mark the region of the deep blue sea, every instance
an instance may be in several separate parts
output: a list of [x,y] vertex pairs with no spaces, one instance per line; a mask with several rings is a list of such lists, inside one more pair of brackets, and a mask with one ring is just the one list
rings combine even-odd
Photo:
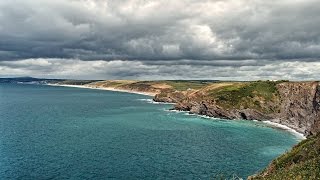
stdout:
[[150,103],[148,96],[118,92],[64,87],[55,87],[39,85],[0,84],[0,180],[13,179],[206,179],[236,175],[244,178],[264,168],[270,161],[290,148],[298,142],[297,138],[286,131],[269,127],[262,123],[250,121],[237,121],[214,119],[208,119],[193,115],[168,111],[172,105]]

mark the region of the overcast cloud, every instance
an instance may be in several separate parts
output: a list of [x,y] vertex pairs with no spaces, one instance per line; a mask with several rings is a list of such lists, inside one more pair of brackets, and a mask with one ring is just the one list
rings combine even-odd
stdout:
[[318,0],[280,0],[276,1],[254,0],[121,0],[114,1],[104,0],[0,0],[0,77],[25,75],[43,77],[87,79],[229,79],[247,80],[260,79],[291,79],[300,80],[319,79],[320,37],[320,8]]

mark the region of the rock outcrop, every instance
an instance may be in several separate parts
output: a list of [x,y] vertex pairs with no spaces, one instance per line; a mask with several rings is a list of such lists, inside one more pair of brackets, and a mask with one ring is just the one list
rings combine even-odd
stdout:
[[155,95],[156,96],[152,99],[155,101],[160,102],[173,103],[177,103],[183,100],[187,95],[186,93],[179,91],[165,90],[160,93]]

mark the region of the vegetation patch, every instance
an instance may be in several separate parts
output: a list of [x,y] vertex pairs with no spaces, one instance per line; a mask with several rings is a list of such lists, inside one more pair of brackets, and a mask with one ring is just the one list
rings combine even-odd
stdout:
[[170,81],[161,81],[169,85],[175,90],[179,91],[194,90],[200,89],[214,82],[215,81],[201,81],[193,80],[195,81],[189,80],[174,80]]
[[97,80],[65,80],[60,82],[59,83],[59,84],[63,84],[74,85],[83,85],[95,82],[97,82]]
[[225,86],[209,91],[209,96],[214,98],[220,106],[227,108],[234,108],[243,109],[248,108],[255,109],[259,110],[263,112],[270,112],[276,111],[276,108],[270,108],[264,105],[279,101],[279,95],[276,86],[278,82],[268,81],[257,81],[255,82],[236,83],[231,85]]
[[278,179],[298,179],[305,180],[303,179],[313,180],[320,178],[320,132],[318,135],[310,137],[307,139],[301,142],[297,145],[290,151],[273,160],[269,167],[262,172],[251,179],[271,179],[269,180]]
[[114,88],[115,87],[119,87],[129,84],[136,82],[137,81],[123,80],[109,80],[105,81],[100,81],[89,84],[92,85],[104,87],[110,87]]

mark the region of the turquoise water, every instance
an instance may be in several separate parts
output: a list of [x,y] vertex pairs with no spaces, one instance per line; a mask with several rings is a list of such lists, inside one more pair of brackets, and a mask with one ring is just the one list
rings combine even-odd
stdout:
[[62,87],[55,87],[36,85],[26,85],[0,84],[0,179],[144,179],[205,179],[214,178],[221,175],[227,176],[235,174],[241,177],[246,177],[262,169],[273,159],[297,143],[297,139],[291,134],[285,131],[268,127],[262,123],[247,121],[231,121],[215,119],[207,119],[182,113],[166,111],[173,105],[153,104],[146,101],[149,97],[141,95],[97,90]]

